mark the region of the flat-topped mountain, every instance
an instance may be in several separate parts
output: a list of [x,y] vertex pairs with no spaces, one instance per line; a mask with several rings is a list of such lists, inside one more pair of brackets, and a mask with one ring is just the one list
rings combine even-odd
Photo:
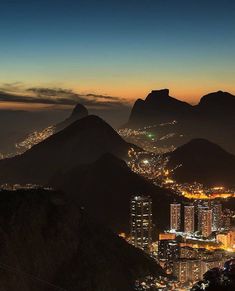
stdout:
[[140,250],[135,248],[101,225],[90,219],[85,210],[80,209],[75,205],[67,201],[62,194],[54,191],[37,190],[0,191],[0,222],[1,244],[0,248],[1,254],[0,290],[9,291],[47,291],[51,290],[108,291],[134,291],[134,283],[138,278],[149,275],[158,276],[164,274],[160,266],[152,259]]
[[181,101],[169,96],[169,89],[163,89],[161,90],[154,90],[147,96],[145,100],[139,99],[134,104],[129,120],[129,125],[141,125],[146,124],[146,125],[150,124],[154,122],[165,122],[182,116],[187,115],[192,112],[192,107],[190,104]]
[[121,158],[125,158],[130,147],[130,145],[123,140],[114,129],[99,117],[91,115],[76,121],[67,127],[38,144],[34,146],[23,154],[10,159],[0,160],[0,183],[12,182],[15,183],[46,183],[54,175],[58,172],[68,170],[80,164],[92,163],[105,153],[110,152]]
[[178,165],[182,165],[174,171],[174,177],[177,181],[182,182],[192,182],[196,181],[207,185],[214,186],[235,186],[235,156],[229,153],[224,150],[219,146],[207,140],[203,139],[195,139],[177,149],[169,154],[169,162],[168,164],[170,168],[174,168]]

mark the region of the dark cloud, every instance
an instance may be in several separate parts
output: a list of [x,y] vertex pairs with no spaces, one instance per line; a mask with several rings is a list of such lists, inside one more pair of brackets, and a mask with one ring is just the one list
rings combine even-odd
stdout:
[[74,106],[78,103],[85,105],[89,110],[90,114],[95,114],[100,116],[103,118],[113,126],[117,128],[126,122],[130,113],[130,104],[123,98],[106,95],[90,93],[91,94],[80,94],[69,89],[59,88],[34,87],[30,88],[26,88],[24,84],[19,82],[12,84],[4,84],[0,85],[0,101],[7,102],[17,103],[28,104],[42,104],[50,111],[50,115],[54,116],[54,115],[58,114],[58,109],[63,114],[69,115],[71,111],[67,107]]
[[14,90],[6,90],[8,89],[17,89],[20,84],[17,83],[13,84],[6,84],[0,87],[0,101],[11,102],[29,103],[36,104],[59,105],[74,105],[78,103],[82,103],[84,105],[90,107],[106,109],[113,108],[118,107],[118,108],[127,106],[124,99],[117,97],[109,96],[105,95],[87,94],[79,94],[70,89],[54,88],[50,88],[36,87],[25,89],[24,91],[20,90],[17,92],[11,92]]
[[72,95],[76,94],[71,90],[67,89],[55,88],[48,88],[36,87],[32,87],[34,88],[30,88],[26,89],[27,92],[31,92],[34,93],[39,96],[53,96],[68,95]]
[[120,97],[116,97],[104,95],[100,95],[90,94],[85,95],[88,97],[93,97],[102,99],[113,100],[120,100],[121,98]]
[[12,83],[4,83],[0,85],[0,91],[9,92],[17,92],[21,91],[23,84],[22,82],[14,82]]

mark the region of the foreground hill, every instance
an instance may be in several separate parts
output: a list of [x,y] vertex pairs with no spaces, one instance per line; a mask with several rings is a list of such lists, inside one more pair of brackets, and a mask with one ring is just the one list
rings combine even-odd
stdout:
[[125,162],[110,154],[106,154],[97,161],[89,165],[84,165],[76,167],[70,171],[64,172],[54,177],[53,181],[51,181],[50,185],[66,192],[70,198],[86,208],[90,215],[112,228],[116,232],[129,232],[130,208],[130,200],[132,195],[148,195],[152,197],[153,203],[153,221],[157,231],[169,228],[169,204],[176,198],[174,194],[167,190],[159,188],[140,176],[131,171]]
[[141,251],[131,246],[123,240],[104,228],[90,220],[85,213],[66,201],[60,193],[42,190],[22,190],[13,192],[5,191],[0,191],[0,225],[1,241],[0,250],[1,254],[0,267],[0,290],[9,291],[15,290],[20,291],[47,291],[51,290],[88,291],[129,291],[133,290],[134,281],[140,277],[151,274],[157,276],[163,274],[162,269],[151,259]]
[[174,177],[177,181],[182,182],[192,182],[196,181],[204,184],[214,186],[218,185],[222,185],[230,187],[235,185],[235,156],[225,151],[219,146],[207,140],[201,139],[195,139],[180,147],[171,153],[169,155],[169,162],[168,164],[170,168],[174,168],[178,165],[182,165],[174,171]]
[[116,132],[113,128],[108,125],[105,121],[96,116],[89,115],[89,116],[76,121],[64,129],[46,139],[21,155],[13,158],[0,161],[0,183],[34,183],[43,184],[47,183],[50,178],[58,172],[68,170],[80,164],[95,162],[101,155],[107,152],[112,153],[121,158],[125,158],[130,147]]

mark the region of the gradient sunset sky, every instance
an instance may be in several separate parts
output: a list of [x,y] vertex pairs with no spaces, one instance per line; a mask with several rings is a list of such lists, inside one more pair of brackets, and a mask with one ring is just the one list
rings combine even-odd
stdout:
[[[213,91],[222,90],[235,93],[235,0],[229,0],[98,0],[56,0],[30,0],[12,1],[1,1],[0,34],[0,73],[1,91],[11,86],[22,93],[27,88],[33,87],[60,88],[70,89],[81,94],[91,93],[121,97],[130,100],[138,98],[144,98],[152,89],[169,88],[172,96],[193,103],[197,102],[202,95]],[[0,107],[7,104],[14,107],[16,102],[0,103]]]

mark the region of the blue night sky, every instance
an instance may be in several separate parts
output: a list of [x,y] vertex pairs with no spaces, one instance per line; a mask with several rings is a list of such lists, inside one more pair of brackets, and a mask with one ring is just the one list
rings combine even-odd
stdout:
[[119,0],[101,1],[83,0],[73,1],[69,0],[13,1],[1,1],[0,33],[1,37],[0,54],[0,79],[2,84],[9,84],[17,82],[23,86],[39,86],[67,88],[84,93],[96,93],[122,97],[131,100],[138,97],[143,97],[151,90],[166,87],[171,89],[171,95],[192,102],[196,102],[202,94],[220,89],[235,93],[235,0],[187,0]]

